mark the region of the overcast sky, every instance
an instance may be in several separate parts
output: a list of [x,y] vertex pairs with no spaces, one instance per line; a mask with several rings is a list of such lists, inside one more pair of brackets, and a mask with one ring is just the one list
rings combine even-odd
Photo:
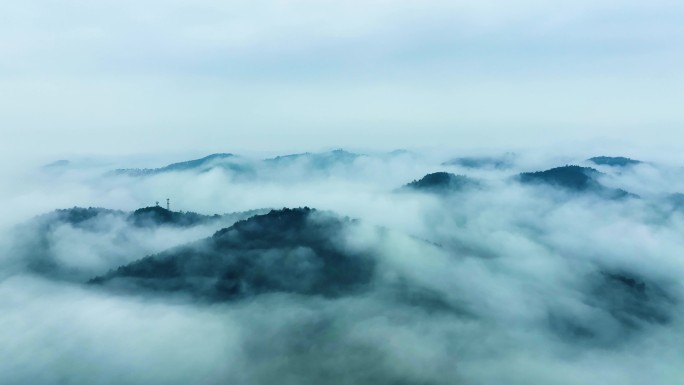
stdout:
[[22,156],[59,157],[79,155],[193,152],[297,151],[339,147],[383,149],[438,146],[473,147],[538,146],[588,142],[674,148],[684,137],[684,73],[684,1],[580,0],[231,0],[148,0],[57,1],[23,0],[0,2],[0,150],[4,159]]

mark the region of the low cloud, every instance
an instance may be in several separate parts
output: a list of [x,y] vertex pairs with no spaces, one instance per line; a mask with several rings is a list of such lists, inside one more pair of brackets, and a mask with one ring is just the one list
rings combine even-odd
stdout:
[[[197,173],[188,170],[141,177],[108,174],[109,166],[85,175],[68,170],[49,187],[35,181],[3,192],[7,196],[28,191],[44,199],[41,207],[61,208],[67,197],[84,197],[84,204],[122,210],[95,217],[88,227],[62,222],[47,230],[31,217],[36,209],[18,206],[2,235],[2,278],[0,285],[0,335],[8,348],[0,352],[0,383],[124,383],[347,384],[361,383],[488,384],[677,384],[684,374],[679,364],[684,340],[681,234],[684,229],[684,210],[666,201],[667,195],[682,190],[669,179],[680,169],[655,162],[618,170],[599,167],[601,184],[639,194],[639,198],[615,200],[552,186],[519,183],[516,174],[565,165],[552,157],[520,154],[510,169],[478,169],[440,165],[461,153],[442,158],[412,153],[393,156],[370,154],[345,165],[313,170],[307,162],[294,162],[277,174],[262,170],[257,178],[240,178],[234,170],[217,168]],[[277,289],[226,301],[198,301],[186,293],[142,290],[126,293],[84,283],[89,279],[153,253],[208,237],[239,218],[184,229],[166,225],[139,229],[126,219],[127,212],[170,196],[173,207],[213,215],[258,208],[315,207],[336,218],[350,217],[341,228],[325,237],[339,251],[374,261],[373,275],[365,289],[332,296],[289,289],[293,282],[279,279]],[[276,247],[267,251],[255,246],[248,251],[272,268],[258,271],[275,280],[285,269],[276,267],[294,259],[309,263],[293,273],[315,278],[318,254],[313,249]],[[400,186],[438,170],[468,175],[482,183],[478,189],[447,192],[396,192]],[[36,238],[50,251],[56,265],[79,274],[57,277],[29,269],[24,262],[38,251]],[[567,156],[569,163],[586,165],[586,157]]]

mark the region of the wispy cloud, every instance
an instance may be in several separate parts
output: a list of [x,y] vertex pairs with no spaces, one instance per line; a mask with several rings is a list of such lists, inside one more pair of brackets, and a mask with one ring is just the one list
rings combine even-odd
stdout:
[[[278,247],[256,237],[256,248],[240,243],[261,283],[276,282],[278,290],[228,302],[188,301],[187,296],[141,290],[131,295],[83,285],[81,280],[34,273],[16,264],[16,257],[48,250],[58,266],[77,270],[81,277],[99,274],[165,248],[214,234],[212,227],[139,229],[116,214],[97,217],[86,227],[62,222],[43,230],[24,225],[21,235],[41,235],[45,241],[21,244],[22,238],[4,228],[0,233],[0,335],[9,349],[0,350],[0,380],[6,382],[79,383],[83,382],[182,383],[202,378],[204,383],[271,384],[316,384],[323,377],[336,385],[366,381],[389,385],[400,380],[433,384],[587,384],[611,382],[634,385],[650,381],[675,385],[681,380],[682,326],[684,291],[680,282],[684,269],[681,259],[684,208],[671,202],[669,194],[683,188],[670,182],[682,175],[681,168],[650,162],[622,168],[600,167],[597,182],[616,188],[638,189],[641,199],[608,200],[598,194],[539,184],[521,184],[514,177],[518,172],[537,170],[566,161],[581,164],[589,155],[551,155],[518,153],[509,169],[475,169],[439,163],[462,154],[455,152],[442,157],[415,153],[376,154],[322,169],[306,161],[289,162],[274,174],[258,159],[251,159],[262,177],[242,177],[233,169],[171,171],[142,177],[106,174],[109,164],[84,173],[77,163],[54,177],[48,175],[5,193],[14,215],[2,221],[25,221],[38,207],[16,204],[26,195],[39,199],[43,207],[58,207],[68,200],[128,210],[171,194],[174,207],[210,213],[268,206],[311,206],[335,211],[317,219],[347,215],[359,219],[329,233],[299,233],[286,225],[245,225],[245,231],[257,233],[282,226]],[[306,284],[320,262],[316,247],[299,249],[298,239],[316,239],[340,252],[366,257],[374,266],[370,284],[362,290],[332,296],[286,289]],[[481,182],[480,188],[436,194],[428,192],[396,192],[396,188],[426,173],[442,170],[470,176]],[[293,260],[307,263],[286,266],[304,277],[297,283],[279,276],[287,268],[268,269]],[[201,286],[202,266],[187,265],[198,275],[187,278]],[[314,221],[303,227],[307,232],[330,231]],[[472,152],[468,155],[492,156],[497,154]],[[224,262],[242,254],[225,254]],[[211,247],[209,242],[188,247]]]

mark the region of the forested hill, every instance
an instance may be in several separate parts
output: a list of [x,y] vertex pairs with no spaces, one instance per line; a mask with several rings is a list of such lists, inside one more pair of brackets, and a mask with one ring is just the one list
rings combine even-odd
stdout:
[[276,210],[241,221],[217,232],[212,237],[163,252],[120,267],[102,276],[91,279],[91,283],[128,291],[139,292],[140,290],[181,293],[216,301],[231,300],[271,292],[281,292],[332,297],[350,294],[362,289],[371,281],[374,269],[374,262],[366,256],[356,254],[343,247],[339,235],[351,221],[333,214],[306,208]]

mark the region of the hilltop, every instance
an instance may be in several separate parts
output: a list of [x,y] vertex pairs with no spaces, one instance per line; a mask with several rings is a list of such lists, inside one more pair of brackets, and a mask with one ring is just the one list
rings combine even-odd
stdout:
[[339,234],[351,220],[308,208],[276,210],[240,221],[229,227],[216,232],[212,237],[146,257],[138,261],[120,267],[102,276],[93,278],[90,283],[127,291],[177,292],[214,301],[231,300],[264,293],[279,292],[333,297],[350,294],[362,289],[371,281],[374,269],[374,262],[365,256],[351,252],[338,243]]

